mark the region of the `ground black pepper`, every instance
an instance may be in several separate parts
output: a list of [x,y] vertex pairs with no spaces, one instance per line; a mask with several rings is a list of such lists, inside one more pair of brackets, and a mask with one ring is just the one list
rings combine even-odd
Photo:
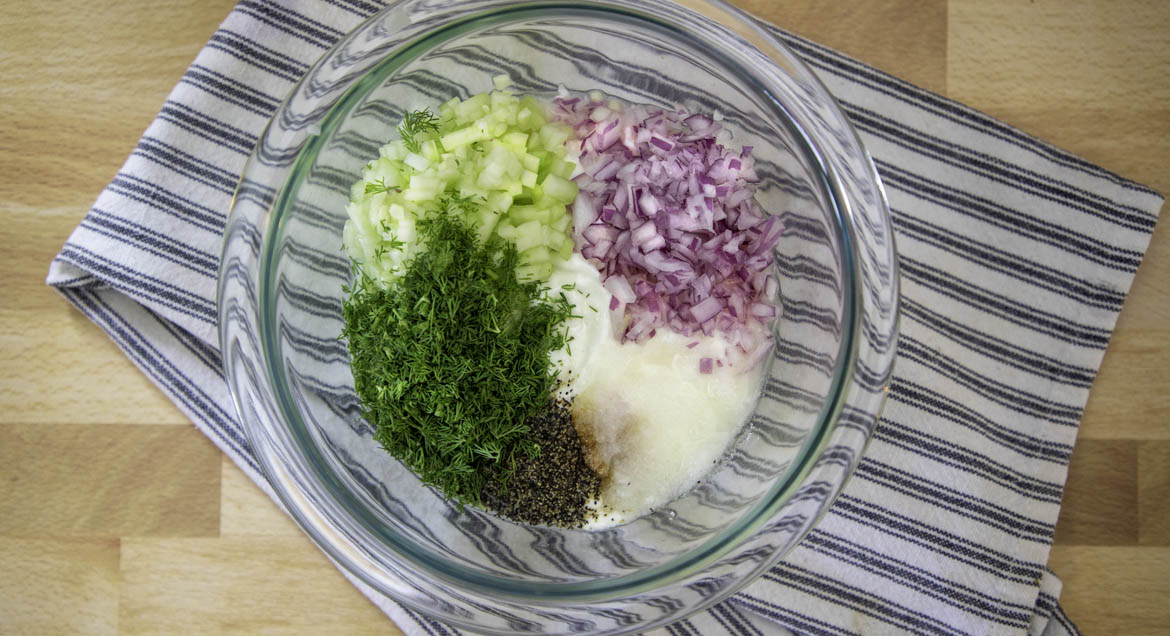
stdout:
[[546,408],[527,420],[532,439],[539,444],[540,452],[536,457],[530,459],[520,454],[516,456],[517,464],[504,489],[496,487],[497,480],[489,480],[484,492],[484,504],[504,516],[518,522],[580,528],[593,516],[588,504],[600,494],[600,479],[586,461],[582,443],[573,422],[569,404],[560,399],[550,401]]

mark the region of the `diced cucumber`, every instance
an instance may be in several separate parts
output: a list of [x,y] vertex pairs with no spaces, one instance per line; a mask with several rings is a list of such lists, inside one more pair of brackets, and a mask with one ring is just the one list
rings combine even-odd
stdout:
[[517,279],[523,281],[532,281],[547,280],[551,275],[554,268],[552,262],[536,263],[532,263],[521,260],[521,264],[516,268]]
[[552,229],[568,238],[572,223],[572,219],[567,210],[562,207],[559,212],[559,215],[549,224]]
[[549,161],[549,173],[568,180],[572,175],[576,167],[576,165],[572,162],[561,159],[554,159]]
[[[543,162],[541,157],[534,153],[525,152],[520,158],[525,170],[531,171],[535,173],[539,172],[541,166]],[[544,151],[536,151],[545,154]]]
[[488,207],[480,207],[477,221],[477,235],[480,242],[485,241],[493,234],[502,215],[500,211],[492,209]]
[[436,177],[417,174],[410,177],[409,185],[403,194],[405,199],[409,201],[428,201],[437,199],[439,194],[444,190],[444,184]]
[[513,241],[517,238],[518,232],[517,228],[509,223],[501,221],[497,225],[495,229],[496,234],[502,238]]
[[555,174],[549,174],[541,184],[547,196],[563,203],[571,203],[577,195],[578,191],[578,187],[576,183]]
[[552,149],[562,147],[571,134],[571,130],[565,126],[557,124],[546,124],[540,128],[541,140],[545,149]]
[[486,196],[486,206],[502,214],[512,207],[514,200],[512,196],[505,192],[493,191]]
[[508,111],[512,111],[512,116],[514,117],[516,101],[512,97],[510,93],[500,90],[490,92],[490,104],[492,115],[502,114],[507,115]]
[[465,125],[478,119],[490,111],[490,96],[486,93],[481,93],[453,106],[456,122],[459,124]]
[[527,147],[529,134],[517,131],[507,133],[501,137],[501,142],[505,145],[518,150],[525,150]]
[[522,223],[516,227],[516,236],[515,241],[518,252],[522,253],[535,246],[544,246],[547,242],[547,230],[545,226],[542,222],[535,220]]
[[531,205],[515,205],[508,211],[507,216],[509,220],[515,224],[522,224],[531,221],[539,221],[543,223],[547,217],[547,212],[545,209]]
[[400,140],[394,140],[380,148],[380,156],[387,159],[397,161],[402,159],[406,155],[407,151],[405,144]]
[[[531,278],[547,278],[555,262],[572,255],[571,218],[565,207],[577,194],[577,185],[569,179],[576,167],[566,156],[565,143],[572,131],[563,125],[547,123],[544,105],[530,96],[518,97],[503,89],[462,100],[454,98],[438,106],[437,131],[424,130],[415,136],[418,152],[410,152],[403,140],[395,139],[380,148],[378,157],[363,169],[363,179],[353,186],[343,241],[347,251],[373,279],[390,284],[418,250],[416,221],[440,208],[465,210],[481,241],[495,235],[516,243],[522,273]],[[496,77],[497,88],[506,86],[507,76]],[[459,197],[460,203],[452,207],[450,197]]]
[[525,262],[535,264],[552,263],[552,254],[548,246],[542,245],[537,245],[520,252],[521,262]]
[[562,239],[560,244],[552,248],[556,257],[560,260],[568,260],[572,255],[574,248],[574,241],[566,235],[559,235]]
[[530,96],[525,96],[520,99],[519,104],[520,114],[527,110],[530,115],[526,118],[530,130],[536,130],[545,125],[547,121],[545,114],[545,107],[537,100]]
[[405,156],[403,162],[416,171],[421,172],[425,171],[431,164],[431,160],[419,154],[409,153]]
[[449,150],[453,150],[464,147],[485,138],[486,131],[483,127],[473,126],[466,127],[457,129],[445,135],[440,138],[443,147]]
[[475,183],[483,188],[492,189],[503,189],[504,181],[504,167],[498,163],[489,163],[488,167],[481,171]]

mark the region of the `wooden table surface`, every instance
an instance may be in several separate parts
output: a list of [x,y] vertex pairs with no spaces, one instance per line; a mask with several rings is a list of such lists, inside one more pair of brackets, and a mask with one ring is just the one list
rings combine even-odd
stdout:
[[[92,325],[43,283],[47,265],[103,186],[112,178],[176,81],[233,4],[232,0],[12,2],[0,17],[0,246],[0,370],[0,634],[205,633],[399,633],[217,449]],[[756,14],[928,88],[965,102],[1125,176],[1170,193],[1170,1],[985,0],[965,2],[938,0],[737,0]],[[1170,228],[1161,223],[1120,318],[1088,405],[1074,457],[1050,565],[1065,581],[1062,604],[1087,634],[1170,634]]]

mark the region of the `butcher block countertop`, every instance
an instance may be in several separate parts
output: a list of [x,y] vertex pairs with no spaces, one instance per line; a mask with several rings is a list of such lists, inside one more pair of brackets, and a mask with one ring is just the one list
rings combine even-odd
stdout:
[[[174,84],[234,3],[230,0],[11,2],[0,17],[0,408],[0,634],[274,633],[395,634],[400,632],[340,574],[294,525],[122,355],[106,335],[43,283],[49,261],[124,160]],[[1170,193],[1170,3],[1159,0],[971,0],[736,0],[757,15],[925,87],[963,102],[1125,176]],[[1066,584],[1060,601],[1085,634],[1170,634],[1170,231],[1162,220],[1132,288],[1090,398],[1074,455],[1050,565]]]

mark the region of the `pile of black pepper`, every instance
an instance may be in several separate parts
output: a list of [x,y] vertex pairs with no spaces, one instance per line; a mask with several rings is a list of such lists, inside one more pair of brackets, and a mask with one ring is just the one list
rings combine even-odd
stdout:
[[600,479],[588,463],[567,402],[557,399],[552,401],[536,415],[527,420],[531,438],[539,444],[539,455],[519,461],[502,490],[495,479],[489,479],[483,493],[483,500],[487,507],[514,521],[574,528],[583,526],[594,515],[587,505],[600,494]]

